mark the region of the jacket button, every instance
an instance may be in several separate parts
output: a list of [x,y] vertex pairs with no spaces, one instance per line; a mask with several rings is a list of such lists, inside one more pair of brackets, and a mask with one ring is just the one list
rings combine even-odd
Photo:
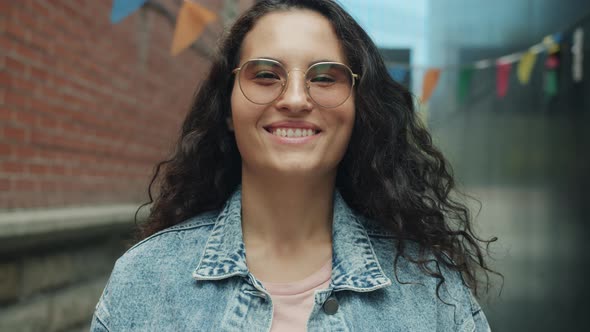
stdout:
[[323,305],[324,312],[329,315],[332,315],[336,313],[339,307],[339,305],[337,300],[335,297],[331,297],[327,299]]

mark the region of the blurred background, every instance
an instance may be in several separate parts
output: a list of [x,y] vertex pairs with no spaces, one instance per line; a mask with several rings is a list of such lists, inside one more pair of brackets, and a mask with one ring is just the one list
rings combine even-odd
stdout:
[[[194,93],[206,73],[218,40],[227,25],[255,0],[121,0],[117,1],[29,0],[0,0],[0,331],[87,331],[93,310],[116,259],[132,244],[133,213],[147,198],[146,190],[155,164],[169,154]],[[590,5],[587,0],[341,0],[341,4],[359,21],[379,46],[391,75],[415,93],[419,113],[452,163],[461,189],[482,202],[472,204],[477,229],[484,239],[496,236],[500,239],[491,246],[491,266],[505,276],[492,278],[493,288],[480,299],[494,331],[582,331],[590,290],[585,277],[590,270],[587,214],[590,209]]]

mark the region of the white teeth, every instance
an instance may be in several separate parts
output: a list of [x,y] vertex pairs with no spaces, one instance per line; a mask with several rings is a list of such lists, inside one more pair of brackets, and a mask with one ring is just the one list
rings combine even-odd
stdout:
[[290,128],[278,128],[272,130],[272,134],[282,137],[304,137],[311,136],[315,134],[315,131],[312,129],[304,129],[298,128],[294,129]]

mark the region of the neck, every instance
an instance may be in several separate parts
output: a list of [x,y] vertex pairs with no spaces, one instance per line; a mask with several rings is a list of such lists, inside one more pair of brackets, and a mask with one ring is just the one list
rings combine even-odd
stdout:
[[331,243],[333,204],[333,196],[335,181],[335,176],[318,179],[285,178],[281,179],[253,175],[246,171],[242,171],[242,225],[244,241],[247,247],[256,247],[260,246],[271,248],[277,252],[291,252],[305,246],[324,243]]

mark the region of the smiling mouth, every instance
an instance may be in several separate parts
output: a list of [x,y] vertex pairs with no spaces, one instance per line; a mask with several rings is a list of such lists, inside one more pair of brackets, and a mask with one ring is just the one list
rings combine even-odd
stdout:
[[319,134],[322,130],[318,130],[306,128],[282,128],[263,128],[268,132],[276,136],[283,137],[291,138],[306,137],[313,136]]

